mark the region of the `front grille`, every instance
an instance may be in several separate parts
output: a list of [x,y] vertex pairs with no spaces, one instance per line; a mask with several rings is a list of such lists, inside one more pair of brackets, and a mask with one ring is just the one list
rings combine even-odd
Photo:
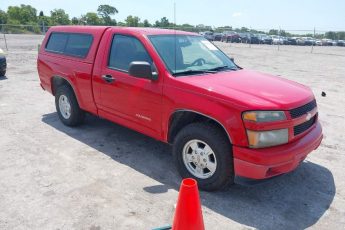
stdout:
[[296,136],[304,132],[310,128],[315,122],[317,115],[316,115],[308,121],[305,122],[301,124],[294,127],[294,136]]
[[310,102],[309,103],[297,108],[290,110],[290,114],[292,119],[299,117],[314,109],[317,105],[316,104],[316,100],[314,100]]

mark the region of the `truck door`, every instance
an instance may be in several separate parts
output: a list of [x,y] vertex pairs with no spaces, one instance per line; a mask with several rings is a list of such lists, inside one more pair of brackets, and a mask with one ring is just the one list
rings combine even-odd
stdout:
[[100,98],[96,103],[99,109],[99,113],[109,119],[142,132],[148,135],[155,136],[159,136],[161,131],[162,81],[159,76],[157,81],[133,77],[128,74],[129,64],[133,61],[145,61],[154,66],[153,61],[142,42],[134,36],[114,33],[109,38],[108,46],[103,59],[99,74],[94,75],[94,82],[98,85]]

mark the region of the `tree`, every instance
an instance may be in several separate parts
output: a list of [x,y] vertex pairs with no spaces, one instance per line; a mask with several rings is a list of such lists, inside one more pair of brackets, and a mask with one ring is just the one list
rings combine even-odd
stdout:
[[127,26],[133,27],[137,27],[139,26],[140,18],[136,16],[129,15],[126,19],[125,21]]
[[115,19],[112,19],[110,15],[114,15],[119,12],[118,11],[115,7],[108,5],[99,5],[98,9],[97,10],[99,17],[100,15],[103,20],[103,23],[106,25],[116,25],[117,23]]
[[269,30],[269,35],[278,35],[278,30],[274,29],[270,29],[272,30]]
[[340,31],[338,32],[337,33],[338,39],[343,40],[345,40],[345,32],[344,31]]
[[241,27],[240,32],[248,32],[249,30],[249,29],[245,27]]
[[0,24],[6,24],[7,22],[8,16],[6,12],[1,10],[0,11]]
[[13,23],[18,24],[16,23],[23,24],[34,24],[37,20],[37,10],[31,6],[30,5],[26,5],[22,4],[19,6],[9,6],[7,12],[9,21],[10,19],[11,23]]
[[280,30],[279,33],[279,35],[284,37],[288,36],[288,33],[284,30]]
[[186,23],[184,24],[183,24],[179,26],[176,27],[180,29],[181,29],[185,31],[193,32],[197,32],[197,29],[192,25]]
[[43,17],[44,15],[43,11],[40,11],[39,16],[39,17]]
[[102,24],[102,20],[98,17],[97,13],[92,12],[88,12],[87,14],[82,16],[80,20],[82,24],[89,25],[100,25]]
[[51,25],[52,25],[50,17],[44,16],[39,16],[38,19],[38,24],[40,28],[40,29],[43,33],[47,31],[47,27]]
[[72,25],[78,25],[79,23],[79,19],[77,17],[73,17],[71,20]]
[[336,39],[337,35],[336,32],[330,31],[325,33],[326,38],[331,39]]
[[122,27],[126,26],[126,23],[122,22],[118,22],[117,25],[120,26],[124,26]]
[[142,24],[143,27],[151,27],[152,26],[147,19],[145,19]]
[[155,27],[169,28],[169,27],[173,26],[173,24],[169,22],[169,20],[165,17],[164,17],[159,20],[161,21],[156,21],[155,23]]
[[215,32],[221,32],[219,33],[226,31],[232,31],[233,30],[231,26],[225,26],[221,27],[217,27],[215,30]]
[[52,11],[50,11],[51,15],[51,20],[53,25],[68,25],[70,24],[69,15],[62,9],[55,9]]

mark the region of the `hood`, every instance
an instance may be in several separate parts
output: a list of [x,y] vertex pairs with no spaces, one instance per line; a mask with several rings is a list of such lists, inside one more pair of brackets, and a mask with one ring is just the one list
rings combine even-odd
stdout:
[[183,82],[193,88],[194,87],[193,91],[199,91],[199,93],[225,100],[247,109],[257,109],[288,110],[306,104],[315,97],[309,88],[301,84],[285,79],[279,77],[248,70],[239,70],[237,71],[227,71],[219,72],[214,74],[198,75],[177,78],[178,80]]

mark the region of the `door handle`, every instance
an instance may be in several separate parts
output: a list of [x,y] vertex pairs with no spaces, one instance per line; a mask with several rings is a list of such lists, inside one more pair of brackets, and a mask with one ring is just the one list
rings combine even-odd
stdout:
[[102,75],[103,81],[104,79],[107,83],[111,83],[115,81],[115,78],[111,77],[113,76],[108,74],[106,75]]

